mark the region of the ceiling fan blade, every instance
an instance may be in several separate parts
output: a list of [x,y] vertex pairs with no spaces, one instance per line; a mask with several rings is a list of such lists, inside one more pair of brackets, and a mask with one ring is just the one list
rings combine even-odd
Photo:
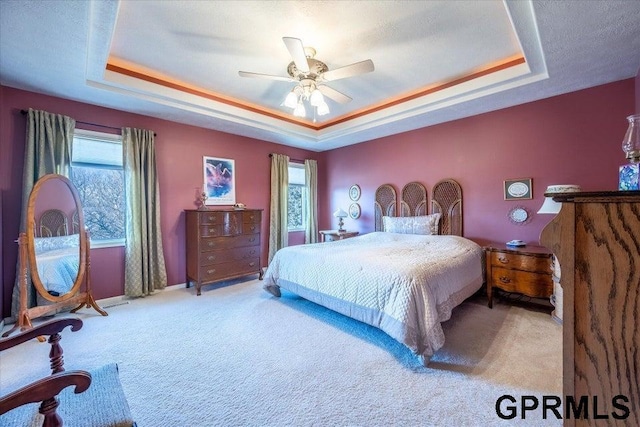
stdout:
[[371,59],[359,62],[349,65],[325,72],[322,75],[323,80],[328,81],[334,81],[340,79],[358,75],[374,71],[374,65]]
[[294,81],[296,81],[289,77],[284,77],[264,74],[241,71],[238,71],[239,75],[242,77],[260,78],[264,79],[282,81],[290,82]]
[[298,70],[304,73],[310,72],[303,44],[301,40],[297,38],[287,37],[283,37],[283,40]]
[[353,99],[348,96],[328,86],[324,85],[319,85],[318,88],[322,94],[331,99],[341,104],[345,104],[351,101]]

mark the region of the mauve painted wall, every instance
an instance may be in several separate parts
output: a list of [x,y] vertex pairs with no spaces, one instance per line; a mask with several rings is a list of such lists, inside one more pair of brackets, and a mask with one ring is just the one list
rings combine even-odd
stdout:
[[[360,184],[362,191],[360,202],[363,214],[359,220],[345,219],[346,228],[366,232],[374,229],[373,213],[374,193],[380,184],[393,184],[399,194],[405,183],[419,181],[426,185],[430,199],[432,187],[441,179],[454,178],[461,184],[463,191],[464,235],[482,243],[489,241],[505,242],[517,238],[537,245],[541,230],[550,220],[551,216],[535,214],[543,202],[546,186],[553,184],[579,184],[585,190],[617,190],[617,167],[625,162],[620,146],[627,126],[626,117],[634,112],[634,78],[413,131],[327,152],[325,160],[326,188],[322,199],[326,208],[320,215],[320,228],[335,228],[336,221],[330,214],[339,207],[349,207],[348,188],[353,184]],[[503,180],[512,178],[532,178],[534,199],[505,202],[503,195]],[[507,218],[507,212],[517,204],[526,207],[532,214],[532,220],[524,225],[512,225]]]
[[[318,153],[144,116],[9,88],[2,86],[0,143],[2,178],[2,242],[3,290],[1,299],[3,316],[9,315],[17,255],[16,240],[19,227],[26,117],[20,113],[21,109],[33,108],[70,116],[79,121],[91,122],[119,128],[123,126],[150,129],[156,132],[156,149],[160,188],[163,241],[169,284],[185,283],[185,251],[184,209],[195,209],[196,190],[202,183],[202,155],[235,159],[237,184],[236,199],[249,207],[265,209],[261,238],[264,264],[267,256],[270,185],[270,160],[267,154],[274,152],[288,155],[296,159],[320,159]],[[102,298],[123,294],[123,248],[93,249],[91,254],[92,281],[95,297]],[[299,232],[291,237],[292,244],[300,241]],[[77,128],[88,128],[78,123]]]

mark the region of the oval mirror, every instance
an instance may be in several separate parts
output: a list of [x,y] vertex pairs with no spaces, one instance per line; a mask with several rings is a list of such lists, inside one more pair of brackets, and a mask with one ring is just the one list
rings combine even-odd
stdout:
[[84,277],[87,253],[86,235],[81,204],[76,188],[67,177],[56,174],[50,174],[42,177],[37,181],[32,190],[27,204],[27,249],[32,281],[38,293],[38,305],[43,305],[47,302],[62,302],[71,298],[78,293]]

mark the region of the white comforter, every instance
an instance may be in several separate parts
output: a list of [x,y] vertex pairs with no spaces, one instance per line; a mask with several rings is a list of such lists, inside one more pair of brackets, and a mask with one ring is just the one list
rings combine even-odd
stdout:
[[287,247],[278,251],[265,273],[264,288],[276,296],[280,296],[280,287],[343,314],[379,328],[412,350],[426,364],[435,351],[444,345],[444,335],[440,323],[449,319],[453,308],[480,288],[482,281],[482,250],[479,245],[463,237],[414,235],[376,232],[340,241]]

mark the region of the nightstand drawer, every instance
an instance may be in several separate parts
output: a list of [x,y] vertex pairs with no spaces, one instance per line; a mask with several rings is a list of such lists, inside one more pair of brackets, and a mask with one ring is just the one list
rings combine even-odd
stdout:
[[530,297],[545,298],[549,297],[553,292],[553,282],[550,274],[540,274],[516,270],[512,270],[501,267],[492,267],[490,280],[493,286],[508,292],[514,292],[521,293]]
[[492,266],[499,267],[503,267],[509,269],[514,269],[531,272],[546,273],[550,273],[549,257],[538,257],[534,256],[499,252],[490,252],[490,262]]

